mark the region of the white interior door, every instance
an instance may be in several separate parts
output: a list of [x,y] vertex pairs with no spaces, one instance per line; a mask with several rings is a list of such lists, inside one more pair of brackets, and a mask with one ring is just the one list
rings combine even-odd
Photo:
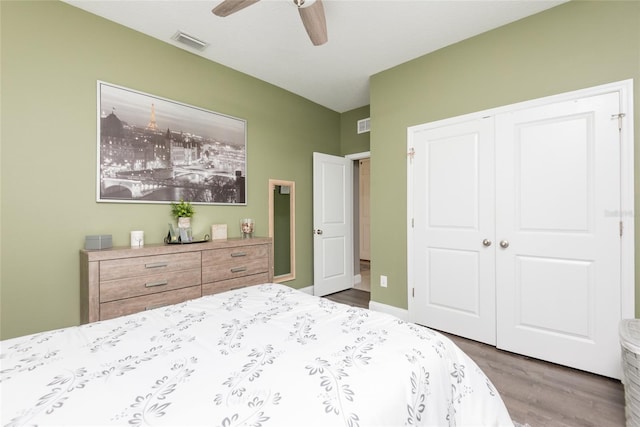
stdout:
[[410,316],[415,322],[493,345],[496,343],[495,315],[494,212],[494,148],[492,119],[477,119],[424,130],[411,135],[410,149],[414,153],[409,168],[413,176],[409,181],[413,210],[409,209],[410,223],[414,227],[408,231],[411,240],[409,279],[412,295],[409,306]]
[[343,157],[335,156],[319,153],[313,153],[313,201],[314,243],[314,294],[320,296],[326,295],[351,288],[353,284],[353,240],[352,233],[353,213],[353,182],[351,161]]
[[620,136],[618,126],[619,100],[618,92],[496,115],[496,240],[503,243],[496,248],[497,322],[497,344],[499,348],[613,377],[620,376],[620,359],[617,329],[621,318],[620,229]]

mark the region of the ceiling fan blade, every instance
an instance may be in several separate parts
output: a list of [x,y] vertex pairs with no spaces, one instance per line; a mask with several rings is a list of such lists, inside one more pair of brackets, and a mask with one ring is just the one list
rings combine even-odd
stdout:
[[322,45],[328,41],[326,22],[323,5],[321,0],[316,0],[314,3],[306,7],[300,7],[298,8],[302,21],[312,43],[316,46]]
[[260,0],[223,0],[219,5],[212,9],[212,13],[216,15],[221,17],[225,17],[241,10],[259,1]]

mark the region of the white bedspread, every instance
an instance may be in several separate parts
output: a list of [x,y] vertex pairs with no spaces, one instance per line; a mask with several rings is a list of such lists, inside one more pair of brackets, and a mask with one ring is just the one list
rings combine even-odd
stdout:
[[1,342],[0,408],[3,425],[69,425],[278,426],[513,426],[498,392],[473,361],[443,335],[385,314],[334,303],[274,283],[240,289],[126,317],[7,340]]

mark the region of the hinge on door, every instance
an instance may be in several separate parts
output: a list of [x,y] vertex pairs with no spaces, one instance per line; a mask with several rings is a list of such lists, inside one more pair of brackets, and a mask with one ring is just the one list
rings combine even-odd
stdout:
[[620,221],[619,224],[619,234],[621,238],[623,235],[623,221]]
[[412,297],[415,298],[415,288],[412,288]]
[[411,221],[411,228],[414,228],[414,218],[412,218]]
[[407,155],[409,158],[410,162],[412,162],[415,155],[415,151],[414,147],[411,147],[408,152]]
[[618,127],[620,131],[622,128],[622,119],[627,115],[624,113],[618,113],[620,114],[615,114],[611,115],[611,119],[617,119],[618,121]]

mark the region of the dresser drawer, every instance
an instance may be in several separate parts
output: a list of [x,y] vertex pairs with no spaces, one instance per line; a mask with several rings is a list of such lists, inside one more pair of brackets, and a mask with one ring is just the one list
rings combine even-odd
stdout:
[[158,293],[105,303],[100,304],[100,320],[104,320],[164,306],[180,303],[189,300],[201,297],[201,286],[191,287]]
[[261,273],[268,272],[269,266],[268,247],[265,245],[255,245],[236,248],[227,248],[203,251],[202,258],[202,279],[203,283],[207,283]]
[[122,259],[100,261],[100,282],[106,281],[167,272],[196,269],[200,269],[200,264],[201,256],[199,252],[135,257]]
[[116,300],[162,292],[193,286],[201,285],[201,269],[193,269],[181,271],[167,271],[155,274],[150,274],[115,280],[105,281],[101,283],[100,290],[100,303]]
[[230,290],[269,282],[269,277],[267,272],[258,274],[242,277],[209,283],[202,284],[202,295],[208,295],[215,294]]

